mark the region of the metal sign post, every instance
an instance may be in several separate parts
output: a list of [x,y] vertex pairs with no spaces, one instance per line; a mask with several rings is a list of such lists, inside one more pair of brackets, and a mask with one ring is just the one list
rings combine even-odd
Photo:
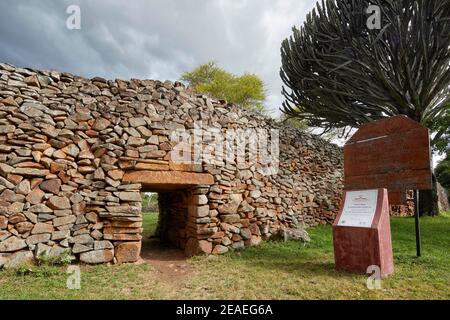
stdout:
[[419,190],[414,190],[414,205],[415,223],[416,243],[417,258],[421,256],[421,241],[419,217]]

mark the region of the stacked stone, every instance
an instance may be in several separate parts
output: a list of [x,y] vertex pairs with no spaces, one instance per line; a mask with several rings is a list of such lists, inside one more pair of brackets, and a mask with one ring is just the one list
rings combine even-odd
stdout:
[[[281,125],[271,120],[236,106],[195,94],[181,84],[148,80],[112,81],[97,77],[90,80],[66,73],[18,68],[0,63],[0,253],[4,262],[17,253],[31,257],[27,252],[55,254],[68,249],[79,260],[89,263],[136,261],[139,257],[142,228],[140,184],[124,182],[123,178],[127,171],[180,171],[208,173],[214,177],[214,184],[188,189],[176,204],[168,202],[166,213],[171,226],[168,238],[190,254],[205,253],[219,254],[257,244],[285,228],[297,228],[332,222],[339,205],[342,187],[342,150],[318,138]],[[262,163],[250,164],[202,161],[193,165],[178,164],[172,161],[170,152],[175,144],[170,139],[171,130],[192,129],[200,120],[204,127],[213,127],[222,131],[239,128],[280,129],[280,166],[278,175],[262,175]]]

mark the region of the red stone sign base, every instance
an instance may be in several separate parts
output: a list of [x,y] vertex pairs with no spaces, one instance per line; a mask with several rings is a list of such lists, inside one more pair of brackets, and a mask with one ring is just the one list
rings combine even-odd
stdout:
[[[381,277],[388,276],[394,272],[390,225],[389,207],[388,194],[387,189],[378,189],[378,193],[377,206],[372,224],[370,228],[338,226],[344,207],[344,203],[342,204],[338,215],[333,225],[333,238],[334,244],[335,266],[335,270],[355,273],[366,274],[368,267],[372,265],[380,266]],[[344,192],[344,200],[346,192]]]

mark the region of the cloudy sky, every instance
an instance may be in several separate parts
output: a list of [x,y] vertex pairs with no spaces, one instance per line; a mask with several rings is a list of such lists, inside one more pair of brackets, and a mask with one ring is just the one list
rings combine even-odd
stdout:
[[[190,70],[199,64],[214,60],[223,68],[237,74],[248,72],[255,73],[265,81],[268,95],[267,106],[275,116],[283,99],[280,93],[282,84],[279,77],[281,41],[290,35],[292,26],[302,24],[308,12],[314,7],[316,0],[132,0],[125,1],[112,0],[1,0],[0,5],[0,61],[20,66],[66,71],[86,77],[100,76],[111,79],[145,78],[163,80],[178,80],[182,72]],[[70,15],[66,13],[67,6],[75,4],[81,8],[81,30],[70,30],[66,28],[66,21]]]

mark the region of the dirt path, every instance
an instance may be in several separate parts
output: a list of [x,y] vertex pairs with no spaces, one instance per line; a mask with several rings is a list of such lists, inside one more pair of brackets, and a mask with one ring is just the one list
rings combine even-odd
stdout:
[[153,267],[157,273],[159,278],[164,281],[174,283],[177,281],[185,279],[188,275],[190,270],[186,260],[187,260],[184,254],[180,249],[164,246],[159,244],[158,240],[153,239],[151,240],[147,240],[143,245],[141,252],[142,259]]

